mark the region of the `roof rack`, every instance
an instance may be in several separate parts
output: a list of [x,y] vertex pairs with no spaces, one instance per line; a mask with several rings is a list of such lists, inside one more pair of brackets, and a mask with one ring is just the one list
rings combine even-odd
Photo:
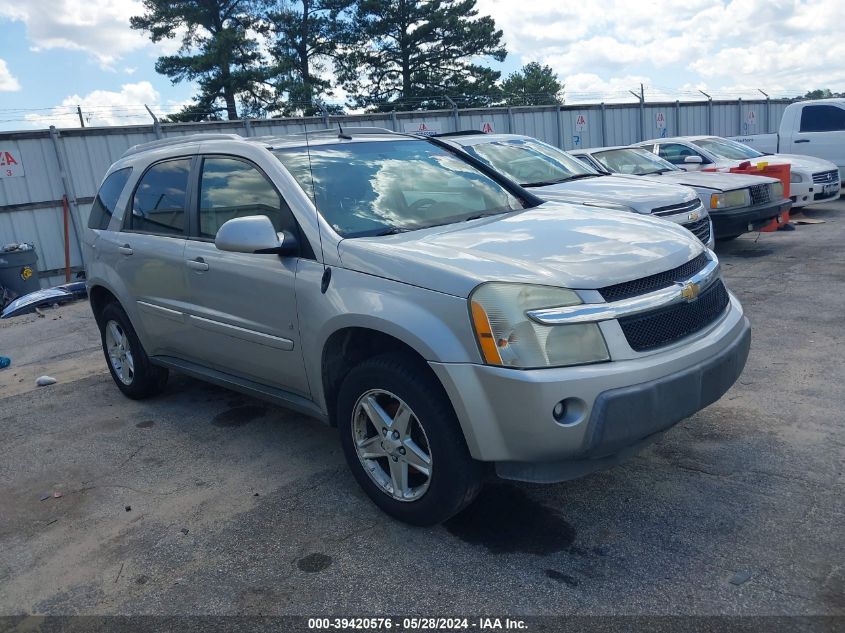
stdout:
[[332,135],[339,135],[341,132],[346,135],[351,134],[402,134],[389,129],[380,127],[349,126],[351,127],[335,128],[331,128],[281,135],[282,136],[299,136]]
[[480,130],[462,130],[460,131],[448,132],[429,135],[438,138],[448,137],[465,136],[471,135],[486,134]]
[[226,133],[199,133],[190,135],[176,136],[172,137],[135,145],[125,151],[122,157],[128,156],[152,149],[188,143],[216,140],[246,140],[241,136],[236,134]]

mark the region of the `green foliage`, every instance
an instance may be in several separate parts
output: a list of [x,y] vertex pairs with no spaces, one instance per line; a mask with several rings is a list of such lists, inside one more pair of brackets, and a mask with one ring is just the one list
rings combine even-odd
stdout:
[[270,50],[274,66],[270,71],[275,92],[275,102],[268,108],[285,116],[301,114],[307,116],[319,113],[318,103],[326,97],[332,97],[332,82],[328,77],[331,62],[336,58],[341,47],[349,41],[348,22],[344,17],[354,0],[282,0],[267,13],[268,29],[272,40]]
[[845,97],[845,93],[835,93],[828,89],[815,89],[817,90],[808,91],[803,97],[799,97],[800,100],[827,99],[825,98],[840,98]]
[[257,110],[272,97],[267,85],[267,78],[256,39],[249,34],[250,29],[261,28],[259,19],[267,0],[143,0],[144,15],[131,17],[131,28],[148,32],[153,43],[181,36],[181,46],[177,54],[159,57],[155,65],[156,71],[169,77],[174,84],[184,81],[196,81],[200,90],[193,104],[174,117],[197,117],[204,112],[213,117],[225,110],[228,120],[238,119],[237,99],[246,110]]
[[358,0],[352,12],[348,33],[355,35],[356,41],[348,42],[338,64],[340,77],[355,106],[382,110],[448,107],[443,95],[447,95],[461,107],[489,105],[498,91],[499,72],[475,63],[475,58],[487,56],[499,61],[505,60],[506,50],[501,44],[502,31],[496,29],[493,19],[488,16],[479,17],[475,0]]
[[519,70],[510,74],[502,84],[502,89],[504,100],[507,105],[537,105],[562,104],[561,94],[564,87],[560,82],[551,67],[534,62],[525,65]]

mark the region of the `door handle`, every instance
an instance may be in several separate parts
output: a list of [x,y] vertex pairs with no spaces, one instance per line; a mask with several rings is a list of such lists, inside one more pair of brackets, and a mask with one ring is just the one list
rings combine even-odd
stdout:
[[194,270],[199,271],[209,271],[209,266],[202,257],[198,257],[191,260],[187,260],[188,267]]
[[794,140],[794,143],[808,143],[811,141],[808,139],[798,139]]
[[132,255],[134,251],[133,250],[129,244],[125,244],[121,246],[118,246],[118,251],[122,254],[127,256]]

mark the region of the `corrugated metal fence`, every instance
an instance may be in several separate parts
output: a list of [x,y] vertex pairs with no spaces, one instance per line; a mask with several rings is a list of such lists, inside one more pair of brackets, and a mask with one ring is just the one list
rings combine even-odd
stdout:
[[4,151],[21,161],[10,178],[0,173],[0,243],[29,242],[36,244],[43,285],[52,285],[63,281],[64,259],[64,235],[61,198],[66,195],[70,204],[70,257],[74,272],[84,266],[78,241],[105,170],[131,146],[164,137],[205,132],[229,132],[248,136],[279,135],[325,128],[339,122],[345,126],[379,126],[406,133],[423,129],[445,132],[467,129],[526,134],[565,149],[620,145],[663,136],[710,134],[722,136],[775,132],[788,101],[775,100],[745,101],[740,100],[633,104],[553,106],[434,111],[285,119],[270,119],[184,124],[168,124],[0,133],[0,168]]

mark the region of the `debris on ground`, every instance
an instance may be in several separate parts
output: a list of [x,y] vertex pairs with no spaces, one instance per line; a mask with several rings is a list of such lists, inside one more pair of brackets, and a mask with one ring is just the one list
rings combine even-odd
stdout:
[[180,531],[183,535],[187,535],[189,533],[189,529],[187,528],[181,528]]
[[10,357],[0,356],[0,369],[2,369],[10,366],[11,362],[11,361]]
[[130,505],[126,505],[125,507],[125,511],[128,512],[132,511],[131,510],[131,506]]
[[752,578],[752,574],[750,571],[745,570],[737,572],[731,579],[730,583],[738,586],[743,584]]
[[42,318],[46,317],[46,313],[38,307],[36,306],[34,309],[35,313],[39,316],[38,317]]
[[37,386],[48,386],[56,383],[58,381],[50,376],[44,375],[37,378],[35,382]]
[[16,298],[8,303],[2,311],[0,318],[8,318],[33,312],[37,312],[40,317],[46,315],[38,308],[48,306],[56,306],[81,299],[88,295],[84,280],[32,292]]

